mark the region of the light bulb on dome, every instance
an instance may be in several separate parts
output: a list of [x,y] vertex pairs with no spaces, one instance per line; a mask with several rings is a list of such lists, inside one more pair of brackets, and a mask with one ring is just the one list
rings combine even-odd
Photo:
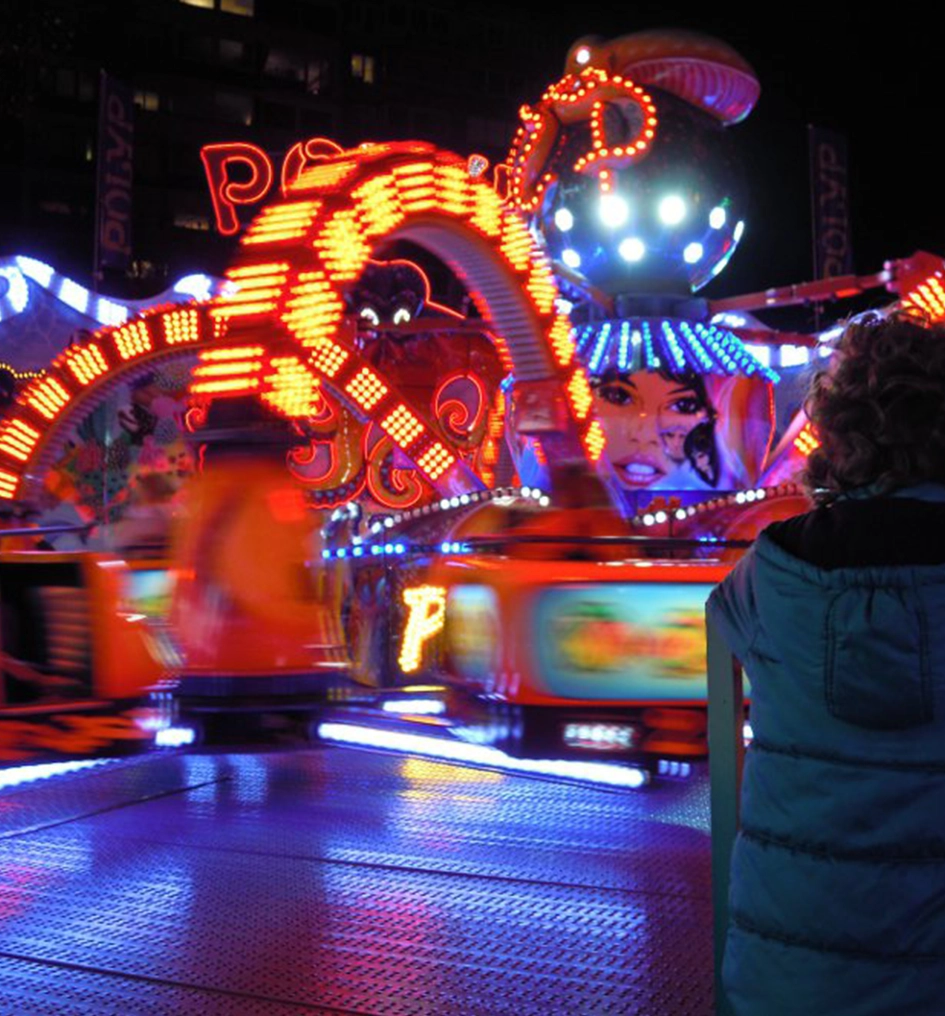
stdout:
[[570,231],[573,227],[574,223],[574,217],[570,210],[566,208],[558,208],[554,215],[554,221],[556,228],[562,232]]
[[622,258],[629,262],[636,262],[641,260],[647,251],[642,240],[635,237],[631,237],[622,241],[617,249]]
[[702,258],[704,251],[702,244],[697,242],[692,242],[686,246],[683,252],[684,261],[688,264],[695,264]]
[[604,225],[611,228],[617,228],[625,223],[629,215],[629,207],[625,199],[619,195],[611,193],[606,193],[601,196],[599,208],[599,216]]
[[562,262],[568,267],[574,269],[580,268],[581,264],[581,258],[579,253],[575,250],[571,248],[567,248],[562,251],[561,258]]
[[686,205],[682,198],[678,195],[668,195],[661,200],[658,207],[658,214],[660,219],[665,225],[672,226],[677,225],[682,222],[686,215]]
[[716,206],[711,211],[709,215],[709,224],[712,229],[716,230],[720,229],[725,225],[727,218],[726,208],[720,206]]

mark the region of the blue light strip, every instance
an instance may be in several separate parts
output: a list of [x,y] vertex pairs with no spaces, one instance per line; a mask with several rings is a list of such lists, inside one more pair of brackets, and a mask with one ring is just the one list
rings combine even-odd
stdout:
[[664,348],[668,350],[670,358],[678,371],[682,372],[686,370],[687,366],[686,358],[670,323],[664,320],[660,325],[663,340]]
[[143,310],[169,301],[178,302],[186,299],[208,300],[221,290],[223,283],[207,275],[196,274],[183,277],[173,287],[171,296],[166,292],[146,301],[125,301],[99,296],[80,284],[56,272],[51,265],[34,258],[22,255],[0,260],[0,275],[8,281],[8,290],[0,300],[0,321],[27,310],[30,294],[26,279],[46,290],[54,297],[80,313],[106,326],[120,325]]
[[641,322],[641,330],[643,338],[643,343],[645,363],[646,369],[651,370],[659,369],[661,365],[659,360],[654,351],[653,341],[649,322],[645,320]]
[[629,353],[630,322],[625,320],[621,322],[619,339],[618,360],[618,369],[622,371],[626,371],[630,369]]
[[107,759],[94,759],[92,760],[81,760],[52,763],[42,763],[18,766],[4,769],[0,769],[0,790],[79,770],[106,764],[113,760]]
[[[415,510],[396,514],[372,523],[369,533],[378,538],[377,542],[369,542],[358,536],[354,536],[350,544],[342,547],[322,549],[321,556],[324,561],[333,561],[370,556],[375,558],[398,557],[417,552],[421,553],[466,554],[472,553],[470,546],[463,541],[445,540],[435,547],[427,543],[410,544],[401,539],[393,539],[389,530],[422,517],[429,518],[439,512],[465,508],[471,505],[519,499],[536,502],[540,507],[549,507],[550,499],[540,488],[526,486],[519,488],[499,488],[489,491],[482,491],[450,497]],[[338,508],[332,514],[330,522],[340,521],[348,513],[346,508]]]
[[348,723],[326,722],[318,726],[318,735],[322,740],[401,752],[517,773],[557,777],[634,789],[640,788],[649,782],[649,773],[638,768],[607,763],[548,759],[515,759],[496,748],[413,734],[405,734]]
[[680,322],[680,330],[687,343],[688,347],[694,355],[699,365],[700,372],[709,373],[713,370],[713,362],[697,334],[689,324],[688,322]]
[[611,322],[605,322],[599,332],[593,355],[590,360],[589,369],[592,374],[596,374],[599,370],[600,364],[609,343],[609,338],[611,331]]

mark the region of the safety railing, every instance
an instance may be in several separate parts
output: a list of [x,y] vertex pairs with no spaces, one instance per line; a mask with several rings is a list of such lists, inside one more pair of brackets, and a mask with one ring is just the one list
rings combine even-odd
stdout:
[[744,751],[744,719],[742,670],[718,630],[706,616],[708,700],[708,726],[711,826],[711,858],[716,1016],[733,1016],[733,1011],[723,989],[721,977],[722,963],[729,916],[728,909],[731,856],[739,824],[739,808]]

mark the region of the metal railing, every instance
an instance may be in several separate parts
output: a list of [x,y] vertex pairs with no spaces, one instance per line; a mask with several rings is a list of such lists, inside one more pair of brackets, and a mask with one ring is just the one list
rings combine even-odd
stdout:
[[707,615],[706,619],[711,833],[711,858],[716,1016],[733,1016],[733,1011],[723,989],[721,977],[722,965],[729,913],[730,861],[739,823],[739,812],[744,746],[743,671],[720,634]]

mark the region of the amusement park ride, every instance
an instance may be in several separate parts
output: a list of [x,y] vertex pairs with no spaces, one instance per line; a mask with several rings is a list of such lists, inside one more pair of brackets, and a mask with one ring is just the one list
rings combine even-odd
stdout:
[[[278,191],[244,230],[224,287],[213,298],[158,306],[116,322],[72,343],[20,388],[0,421],[0,498],[12,519],[32,520],[5,537],[0,567],[0,759],[101,752],[244,717],[276,712],[311,719],[328,700],[375,701],[419,685],[440,689],[436,701],[459,733],[529,757],[605,758],[647,767],[706,755],[703,602],[762,526],[807,507],[795,480],[816,440],[800,409],[790,413],[778,387],[822,346],[825,335],[780,334],[751,317],[751,311],[843,298],[880,286],[934,318],[945,315],[942,260],[922,253],[867,277],[845,277],[712,302],[695,296],[729,261],[744,230],[729,132],[751,111],[760,91],[752,69],[726,43],[689,33],[655,32],[573,45],[563,77],[526,108],[507,160],[491,176],[482,157],[461,158],[421,142],[365,144],[348,151],[322,139],[297,144],[284,159]],[[273,166],[260,148],[212,145],[202,152],[220,229],[235,234],[239,207],[257,202],[272,189]],[[33,548],[65,505],[87,529],[83,551],[11,550],[12,540]],[[433,260],[449,268],[465,289],[462,307],[434,301],[423,266]],[[9,301],[19,274],[39,282],[38,263],[19,259],[2,273]]]

